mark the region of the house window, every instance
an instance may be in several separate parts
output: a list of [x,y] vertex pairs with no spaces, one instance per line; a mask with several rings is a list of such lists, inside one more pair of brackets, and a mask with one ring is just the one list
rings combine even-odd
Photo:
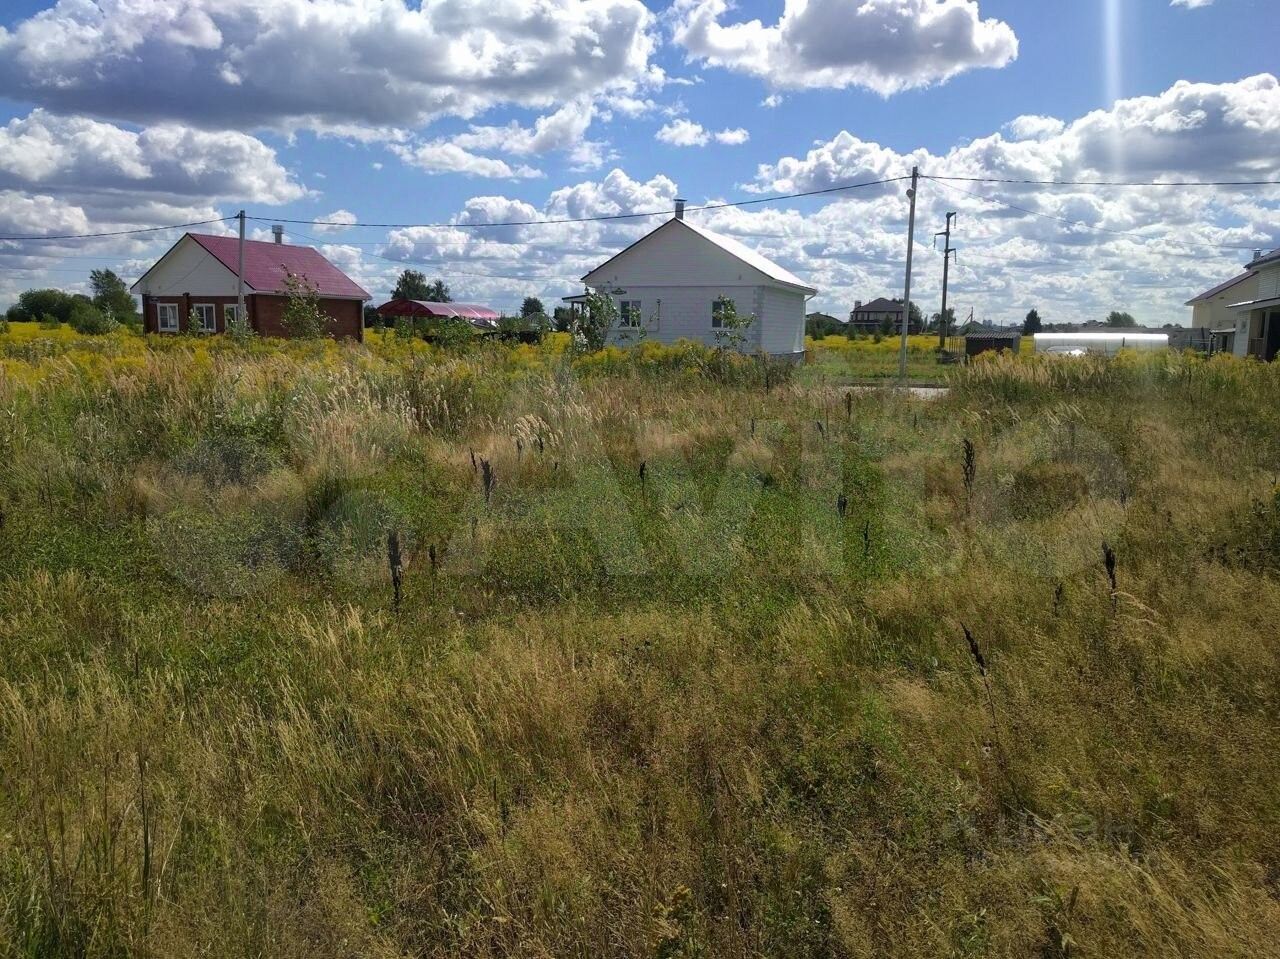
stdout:
[[713,301],[711,325],[712,329],[723,329],[727,328],[726,319],[730,316],[736,313],[734,301],[721,297]]
[[637,329],[641,327],[641,300],[626,300],[620,302],[619,319],[619,327]]
[[236,304],[224,304],[223,309],[223,315],[224,329],[230,329],[236,321],[238,308]]
[[196,331],[203,333],[211,333],[216,332],[216,312],[214,304],[200,303],[193,306],[193,317],[195,321]]
[[177,304],[169,303],[157,303],[158,332],[179,332],[178,308]]

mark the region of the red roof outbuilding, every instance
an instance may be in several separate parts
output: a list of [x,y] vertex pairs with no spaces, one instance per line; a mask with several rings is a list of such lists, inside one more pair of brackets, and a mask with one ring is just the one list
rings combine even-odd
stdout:
[[466,319],[471,325],[483,329],[496,329],[502,314],[487,307],[471,304],[450,302],[446,303],[406,299],[394,299],[376,308],[378,314],[386,316],[416,316],[453,317]]

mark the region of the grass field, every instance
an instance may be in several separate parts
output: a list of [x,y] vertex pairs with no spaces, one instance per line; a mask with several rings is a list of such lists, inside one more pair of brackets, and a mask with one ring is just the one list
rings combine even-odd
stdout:
[[951,392],[934,401],[841,386],[865,375],[845,352],[818,344],[809,367],[789,374],[679,346],[574,357],[563,342],[451,354],[394,338],[356,345],[70,335],[13,326],[0,349],[0,955],[587,957],[1270,956],[1280,940],[1280,366],[1169,355],[1076,360],[999,356],[947,372]]

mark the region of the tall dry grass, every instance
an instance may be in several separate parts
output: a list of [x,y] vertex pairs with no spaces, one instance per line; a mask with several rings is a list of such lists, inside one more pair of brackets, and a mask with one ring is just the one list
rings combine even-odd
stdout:
[[[0,646],[0,955],[872,956],[1273,955],[1280,918],[1280,729],[1277,725],[1280,381],[1272,367],[1177,357],[1077,362],[995,359],[961,370],[944,400],[846,392],[821,365],[778,385],[682,348],[577,360],[555,345],[448,352],[393,340],[364,346],[0,336]],[[393,530],[403,574],[397,606],[387,562]],[[1115,590],[1105,571],[1103,541],[1115,551]]]

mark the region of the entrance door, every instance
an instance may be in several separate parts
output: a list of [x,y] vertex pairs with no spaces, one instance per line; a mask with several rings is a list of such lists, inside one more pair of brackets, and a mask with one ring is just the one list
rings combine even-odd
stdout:
[[1273,311],[1268,313],[1264,325],[1263,359],[1267,361],[1273,361],[1280,350],[1280,312]]

